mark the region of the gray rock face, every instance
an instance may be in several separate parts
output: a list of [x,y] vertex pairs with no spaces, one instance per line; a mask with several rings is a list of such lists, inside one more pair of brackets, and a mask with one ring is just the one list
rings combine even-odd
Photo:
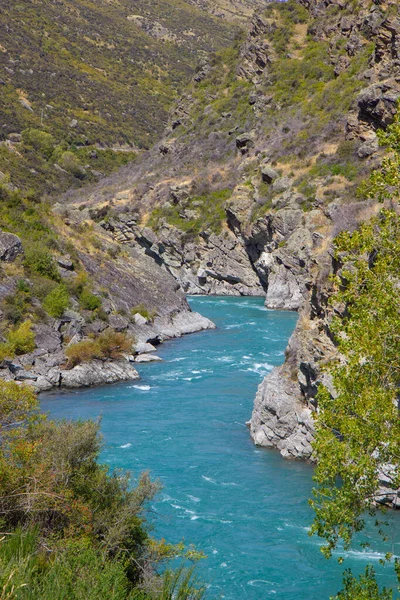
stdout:
[[139,379],[139,375],[134,367],[128,361],[124,360],[110,362],[96,361],[98,360],[82,364],[77,366],[70,370],[64,370],[60,371],[60,387],[74,388],[85,387],[104,384],[114,383],[120,381],[126,381]]
[[400,84],[393,78],[380,83],[374,84],[362,91],[359,95],[357,100],[361,116],[363,119],[375,122],[379,127],[384,127],[392,123],[396,112],[397,102],[400,97]]
[[151,344],[146,342],[138,342],[135,346],[135,352],[138,354],[146,354],[154,352],[156,352],[156,348]]
[[292,382],[280,368],[275,368],[264,380],[258,389],[255,401],[253,414],[250,424],[250,433],[256,445],[267,447],[276,447],[285,458],[293,458],[309,459],[312,454],[311,444],[313,437],[314,430],[311,410],[300,401],[294,401],[298,393],[296,382]]
[[263,182],[270,184],[275,180],[278,179],[279,175],[273,168],[267,165],[261,167],[260,171]]
[[[263,287],[252,266],[244,244],[232,231],[225,230],[219,234],[209,231],[203,232],[198,240],[187,239],[183,233],[172,226],[165,224],[156,234],[146,228],[140,228],[133,220],[127,223],[115,221],[110,222],[115,240],[123,236],[126,244],[136,249],[140,246],[146,257],[147,262],[151,259],[164,267],[166,271],[179,283],[182,290],[187,293],[193,294],[240,295],[260,295],[264,293]],[[135,322],[139,325],[145,325],[145,319],[139,315],[134,315]]]
[[5,232],[0,232],[0,260],[6,262],[13,262],[17,257],[23,253],[23,249],[21,241],[17,236],[11,233]]
[[183,335],[197,332],[201,330],[215,329],[215,324],[205,317],[195,312],[179,312],[174,315],[171,315],[167,317],[159,317],[154,320],[154,328],[160,332],[164,339],[179,337]]

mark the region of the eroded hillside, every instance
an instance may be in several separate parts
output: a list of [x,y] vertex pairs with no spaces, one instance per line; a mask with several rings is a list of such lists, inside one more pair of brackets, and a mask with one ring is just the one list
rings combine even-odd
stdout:
[[341,230],[352,230],[379,210],[378,202],[366,197],[363,181],[382,162],[376,131],[393,122],[399,97],[400,20],[398,2],[324,2],[291,2],[269,5],[266,12],[256,13],[247,37],[202,66],[195,76],[192,86],[171,111],[170,125],[163,140],[138,162],[83,195],[73,195],[55,207],[61,218],[92,223],[94,227],[108,231],[116,242],[139,249],[168,270],[187,293],[266,294],[267,307],[301,310],[299,324],[289,345],[285,365],[268,376],[258,393],[250,433],[258,444],[278,447],[285,456],[310,457],[313,432],[312,412],[321,375],[321,366],[337,352],[329,336],[329,276],[337,266],[332,260],[332,241]]
[[[122,0],[118,2],[79,0],[58,2],[2,2],[0,9],[0,101],[1,105],[0,162],[1,179],[19,188],[54,194],[71,186],[93,181],[133,158],[140,149],[150,147],[160,136],[165,126],[171,104],[193,73],[197,64],[212,52],[231,45],[239,28],[228,20],[182,0],[164,0],[157,2]],[[241,25],[246,17],[239,8],[236,14]]]

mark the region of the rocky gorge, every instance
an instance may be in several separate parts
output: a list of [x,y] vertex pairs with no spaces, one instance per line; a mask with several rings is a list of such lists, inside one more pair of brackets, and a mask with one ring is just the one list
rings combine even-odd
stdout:
[[[182,291],[190,294],[265,295],[267,308],[300,311],[299,322],[288,346],[284,365],[275,369],[260,385],[249,425],[252,438],[258,445],[277,448],[284,457],[311,459],[316,391],[320,382],[330,385],[322,368],[337,352],[328,326],[335,309],[329,305],[331,275],[341,270],[331,251],[334,238],[342,231],[351,231],[378,212],[380,206],[375,200],[358,199],[356,191],[363,178],[380,164],[381,156],[376,131],[393,121],[400,92],[400,21],[397,3],[360,2],[355,13],[346,1],[301,1],[255,15],[247,36],[239,45],[234,56],[203,65],[189,90],[174,107],[164,139],[136,163],[84,194],[68,196],[68,219],[93,222],[117,243],[158,265],[166,275],[173,277]],[[305,86],[309,89],[308,104],[300,109],[285,94],[290,90],[290,72],[304,67]],[[315,57],[320,52],[329,54],[328,65],[322,66]],[[290,42],[281,42],[282,28],[291,33]],[[55,207],[62,215],[65,205]]]
[[[393,122],[400,93],[400,20],[397,2],[358,2],[354,12],[351,3],[334,0],[301,0],[257,9],[247,33],[232,47],[201,62],[190,86],[170,111],[169,122],[161,141],[118,172],[86,188],[69,192],[52,205],[54,228],[73,244],[75,258],[57,256],[59,276],[66,283],[75,277],[74,260],[89,274],[93,291],[102,299],[102,318],[79,309],[76,299],[62,316],[35,325],[36,350],[2,363],[2,378],[32,381],[38,390],[101,383],[137,377],[134,362],[151,359],[155,346],[165,339],[212,327],[211,322],[190,311],[184,294],[241,295],[265,295],[267,308],[299,311],[298,324],[288,346],[284,365],[273,370],[259,387],[249,428],[256,445],[277,447],[284,457],[309,459],[312,454],[313,418],[318,383],[325,380],[323,366],[337,352],[328,326],[335,309],[329,305],[330,275],[341,268],[333,257],[332,243],[338,232],[352,230],[379,211],[379,203],[356,196],[361,181],[382,161],[376,131]],[[65,347],[110,328],[131,335],[136,344],[133,354],[114,363],[91,362],[66,370]],[[3,250],[3,261],[9,265],[22,251],[16,240]],[[3,298],[17,288],[15,275],[8,275],[1,284]],[[132,313],[132,306],[144,305],[148,314]]]

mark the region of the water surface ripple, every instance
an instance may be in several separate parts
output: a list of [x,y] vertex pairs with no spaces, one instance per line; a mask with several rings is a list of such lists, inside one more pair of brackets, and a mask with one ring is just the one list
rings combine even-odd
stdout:
[[[322,600],[340,589],[342,567],[333,559],[327,562],[319,552],[317,539],[307,536],[312,513],[307,503],[312,485],[312,468],[306,464],[283,460],[276,451],[257,449],[250,439],[245,423],[249,419],[257,386],[272,367],[283,363],[285,347],[296,323],[297,314],[265,310],[262,298],[214,298],[199,297],[190,299],[192,307],[215,322],[219,329],[189,336],[164,344],[159,351],[163,363],[139,365],[141,381],[68,393],[42,395],[42,408],[54,417],[83,418],[102,416],[102,430],[107,444],[101,458],[111,466],[130,469],[136,475],[143,470],[150,470],[153,477],[161,479],[164,487],[153,505],[155,533],[173,542],[183,540],[193,543],[207,555],[199,568],[201,577],[209,584],[209,598],[297,600]],[[383,552],[355,550],[348,553],[345,565],[359,573],[370,560],[382,576],[382,583],[393,584],[391,570],[380,566],[379,561],[387,547],[377,548]],[[391,519],[388,536],[394,538],[394,524]]]

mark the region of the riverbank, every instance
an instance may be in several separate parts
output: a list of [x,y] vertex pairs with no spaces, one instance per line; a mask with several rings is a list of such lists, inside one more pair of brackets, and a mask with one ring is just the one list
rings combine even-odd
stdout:
[[[55,417],[78,419],[102,417],[102,430],[105,440],[102,460],[112,468],[130,469],[136,478],[142,470],[150,470],[153,477],[161,479],[163,490],[152,505],[156,535],[175,542],[193,543],[208,556],[199,566],[199,576],[210,585],[207,599],[223,597],[229,600],[272,598],[276,600],[318,600],[329,597],[340,589],[343,566],[334,559],[328,563],[320,554],[318,540],[307,535],[313,516],[307,502],[311,492],[313,467],[303,462],[284,460],[277,452],[255,447],[245,425],[250,415],[256,390],[264,375],[283,362],[286,343],[296,324],[297,313],[266,310],[262,298],[189,297],[191,307],[216,323],[217,329],[163,344],[157,351],[163,362],[150,365],[137,365],[142,380],[109,386],[41,395],[42,408]],[[393,585],[390,571],[379,565],[379,544],[373,552],[356,548],[345,554],[345,567],[351,567],[356,574],[364,569],[368,560],[373,560],[386,585]],[[396,530],[389,529],[390,539],[396,540]]]
[[[3,360],[0,364],[0,378],[6,381],[20,381],[30,384],[37,393],[59,388],[80,388],[140,379],[135,367],[135,363],[151,362],[158,359],[154,354],[156,348],[166,340],[180,337],[184,335],[214,328],[214,323],[196,312],[183,310],[149,320],[139,315],[134,323],[129,325],[129,333],[134,341],[131,354],[124,355],[114,360],[91,360],[67,369],[65,335],[65,325],[71,326],[71,319],[67,314],[65,319],[54,319],[51,323],[37,326],[36,347],[33,351],[10,360]],[[125,324],[123,317],[116,317],[121,323],[114,323],[119,331],[128,331],[128,324]],[[76,333],[69,344],[79,342],[83,335]],[[105,323],[103,329],[107,327]]]

